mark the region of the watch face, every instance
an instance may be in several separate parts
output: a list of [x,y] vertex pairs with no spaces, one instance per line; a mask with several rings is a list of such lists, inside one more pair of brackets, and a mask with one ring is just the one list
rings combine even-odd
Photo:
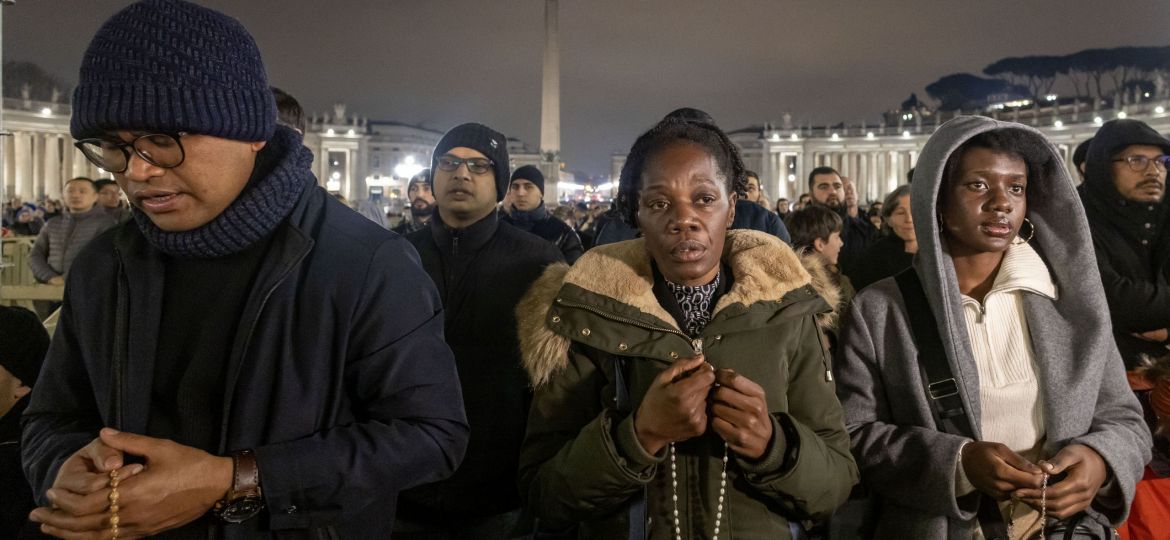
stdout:
[[220,512],[220,519],[229,523],[240,523],[258,514],[264,507],[262,498],[254,495],[250,495],[230,501]]

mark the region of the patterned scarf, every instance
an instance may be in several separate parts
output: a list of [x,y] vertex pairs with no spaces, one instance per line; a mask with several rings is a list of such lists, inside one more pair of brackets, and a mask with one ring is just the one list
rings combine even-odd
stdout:
[[720,272],[709,284],[698,286],[689,286],[679,285],[666,280],[666,284],[674,296],[684,316],[685,330],[690,336],[697,336],[711,319],[712,301],[719,284],[721,276]]

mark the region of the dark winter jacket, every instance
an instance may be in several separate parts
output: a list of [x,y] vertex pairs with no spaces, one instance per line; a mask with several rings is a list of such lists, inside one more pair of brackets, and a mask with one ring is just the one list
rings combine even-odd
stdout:
[[891,233],[879,238],[859,259],[860,263],[850,278],[855,288],[859,291],[876,282],[895,275],[911,266],[914,255],[905,251],[905,242],[895,234]]
[[26,397],[18,401],[15,407],[0,419],[0,486],[4,486],[0,491],[0,538],[12,539],[45,538],[39,531],[38,525],[28,520],[28,514],[36,507],[31,489],[21,468],[20,417],[27,405],[30,398]]
[[787,244],[791,244],[791,238],[786,227],[777,214],[757,204],[741,198],[737,200],[735,207],[735,217],[731,229],[751,229],[771,234],[779,238]]
[[51,278],[67,274],[76,258],[85,245],[103,232],[116,226],[118,221],[105,208],[96,205],[88,211],[77,213],[67,212],[46,222],[40,231],[29,257],[29,263],[37,282],[46,282]]
[[420,222],[412,218],[404,219],[390,230],[404,236],[427,227],[427,222]]
[[1130,335],[1170,327],[1170,224],[1166,221],[1170,216],[1165,199],[1160,203],[1141,203],[1125,200],[1114,187],[1111,157],[1131,144],[1145,144],[1162,147],[1164,152],[1170,153],[1170,141],[1141,122],[1129,120],[1115,120],[1107,123],[1099,130],[1089,148],[1085,164],[1085,181],[1080,191],[1093,240],[1093,245],[1109,305],[1115,338],[1128,368],[1137,367],[1142,354],[1157,355],[1166,354],[1165,344],[1147,341]]
[[843,221],[841,236],[843,244],[839,254],[839,265],[842,273],[852,278],[866,263],[864,255],[871,245],[878,240],[878,231],[869,220],[863,217],[852,217],[848,215],[846,207],[842,204],[836,211]]
[[561,252],[565,261],[571,265],[582,255],[584,251],[580,237],[574,230],[561,220],[549,214],[543,202],[533,211],[523,212],[515,209],[509,214],[501,214],[500,220],[524,231],[528,232],[553,243]]
[[[287,219],[277,228],[245,302],[228,365],[218,455],[245,448],[255,450],[266,512],[240,525],[223,528],[224,538],[385,538],[392,527],[398,490],[447,477],[460,463],[469,437],[453,357],[443,338],[443,311],[440,299],[409,243],[342,205],[321,188],[308,186]],[[94,438],[103,425],[144,434],[151,411],[150,391],[160,336],[158,332],[163,286],[164,259],[131,221],[88,244],[68,278],[61,317],[48,357],[24,420],[24,463],[26,472],[42,503],[62,461]],[[309,184],[316,184],[298,143],[304,168],[294,168]]]
[[446,312],[446,339],[455,355],[472,435],[464,462],[450,479],[408,491],[400,498],[399,509],[403,519],[433,527],[457,526],[476,519],[520,508],[515,480],[517,462],[531,394],[520,360],[513,310],[523,294],[548,264],[562,260],[560,253],[550,242],[510,226],[501,225],[495,212],[462,230],[448,229],[437,212],[427,228],[406,237],[417,248],[424,268],[438,288]]
[[[729,290],[718,299],[710,321],[695,340],[686,334],[655,295],[653,270],[642,239],[595,247],[572,267],[551,267],[517,307],[525,362],[536,389],[521,461],[520,486],[533,513],[552,529],[578,524],[578,539],[628,539],[630,501],[646,489],[648,539],[673,539],[672,493],[677,493],[682,538],[710,538],[718,499],[724,446],[714,431],[677,445],[679,486],[673,490],[666,449],[658,455],[647,455],[634,434],[633,417],[653,378],[678,358],[700,350],[716,368],[730,368],[759,384],[765,391],[775,433],[784,435],[787,445],[773,444],[761,459],[752,462],[732,455],[727,466],[726,498],[719,539],[790,539],[789,520],[825,517],[847,498],[858,475],[851,456],[818,323],[838,301],[825,276],[811,276],[791,250],[772,236],[755,231],[729,231],[722,260],[734,278]],[[625,359],[625,385],[620,389],[615,381],[618,359]],[[629,391],[629,408],[618,408],[615,395]]]

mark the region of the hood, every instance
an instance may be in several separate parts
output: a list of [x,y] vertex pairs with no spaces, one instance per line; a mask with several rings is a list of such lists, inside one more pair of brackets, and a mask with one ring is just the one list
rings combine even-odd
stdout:
[[[548,324],[549,311],[564,286],[572,285],[601,296],[614,299],[634,309],[648,320],[677,329],[675,320],[659,303],[653,292],[653,274],[643,238],[599,246],[586,252],[572,267],[562,264],[550,265],[517,305],[516,312],[523,364],[537,387],[567,363],[570,340],[554,331]],[[824,266],[811,258],[801,259],[775,236],[753,230],[728,230],[722,259],[730,267],[734,277],[733,285],[718,301],[713,310],[713,316],[734,305],[749,306],[759,302],[780,302],[787,293],[811,284],[833,311],[818,314],[817,322],[823,329],[833,323],[840,296]]]
[[[1046,148],[1051,157],[1051,166],[1041,168],[1041,178],[1029,178],[1027,217],[1037,230],[1030,243],[1047,265],[1060,296],[1059,309],[1077,328],[1098,329],[1111,327],[1106,303],[1084,210],[1073,183],[1061,161],[1059,152],[1038,130],[1018,124],[996,121],[985,117],[963,116],[945,123],[928,140],[916,165],[911,192],[911,206],[919,249],[913,265],[921,279],[939,328],[945,350],[955,366],[974,366],[954,267],[940,234],[937,204],[947,159],[966,141],[978,134],[996,129],[1014,129],[1034,138]],[[965,381],[968,396],[978,396],[978,376],[966,376]],[[1100,332],[1082,332],[1080,339],[1091,341],[1099,338]],[[978,419],[978,399],[966,401]],[[1099,350],[1086,343],[1084,350]]]
[[[1135,244],[1142,240],[1153,241],[1165,230],[1166,201],[1159,204],[1135,203],[1124,199],[1116,189],[1112,174],[1112,157],[1127,146],[1139,144],[1161,147],[1164,153],[1170,154],[1170,141],[1144,123],[1136,120],[1125,119],[1106,122],[1094,136],[1087,152],[1085,164],[1085,180],[1082,192],[1083,203],[1091,220],[1116,230]],[[1154,227],[1146,228],[1145,223],[1151,223]],[[1154,213],[1149,212],[1152,205]]]

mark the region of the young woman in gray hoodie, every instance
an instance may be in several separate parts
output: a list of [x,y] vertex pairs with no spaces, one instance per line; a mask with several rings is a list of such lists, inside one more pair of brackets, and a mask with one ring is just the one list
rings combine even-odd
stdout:
[[[935,397],[928,394],[917,356],[926,341],[914,331],[905,299],[895,277],[880,281],[860,293],[842,327],[835,369],[853,452],[874,507],[872,527],[875,538],[969,539],[982,537],[979,514],[1008,528],[1011,539],[1027,538],[1068,518],[1079,519],[1085,530],[1104,538],[1108,525],[1123,521],[1149,453],[1150,435],[1125,379],[1123,364],[1111,336],[1109,318],[1083,210],[1055,148],[1038,131],[1020,125],[964,116],[942,126],[929,140],[916,167],[911,203],[919,250],[912,268],[919,278],[930,317],[937,327],[943,360],[954,380],[931,386]],[[934,399],[953,393],[961,405],[958,423],[941,422]],[[967,423],[966,435],[950,428]]]

